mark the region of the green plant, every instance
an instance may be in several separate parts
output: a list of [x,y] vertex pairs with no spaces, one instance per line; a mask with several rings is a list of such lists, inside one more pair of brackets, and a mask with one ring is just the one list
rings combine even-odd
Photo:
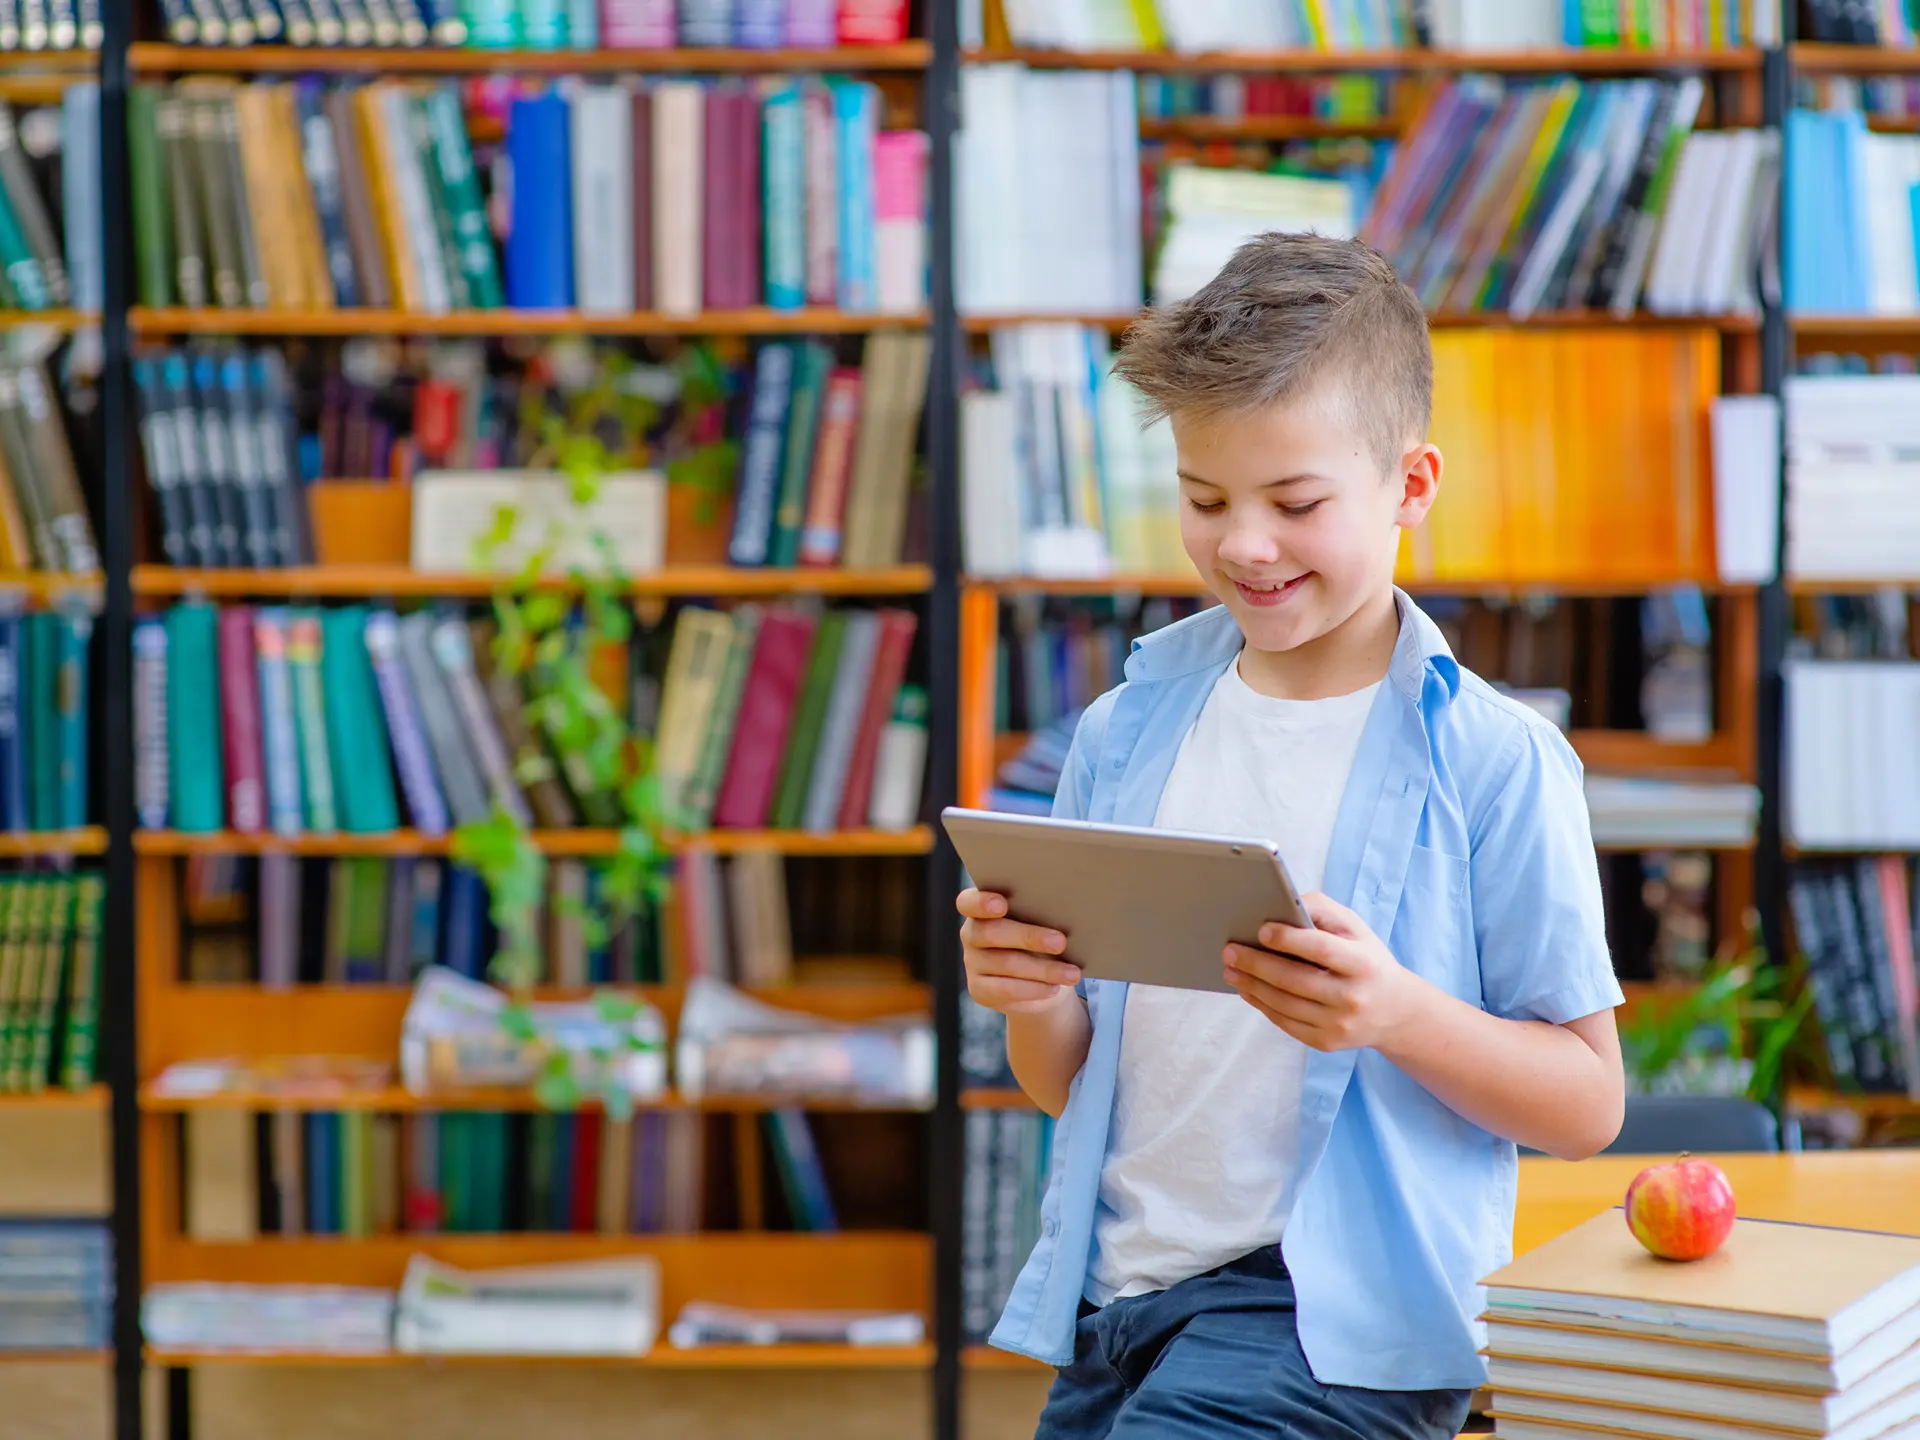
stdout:
[[1812,1003],[1811,990],[1803,986],[1791,999],[1789,979],[1751,934],[1722,948],[1695,987],[1677,996],[1643,999],[1629,1014],[1620,1029],[1623,1056],[1631,1083],[1641,1090],[1660,1088],[1689,1066],[1716,1061],[1740,1083],[1741,1094],[1766,1103],[1776,1099],[1786,1059],[1805,1032]]
[[[573,514],[553,523],[518,569],[503,577],[490,599],[497,624],[492,661],[500,672],[515,677],[525,696],[529,726],[551,752],[515,756],[516,778],[525,785],[564,772],[571,789],[598,797],[617,814],[617,848],[599,862],[598,912],[567,895],[556,900],[593,948],[648,908],[663,904],[670,887],[671,855],[648,738],[635,731],[591,673],[590,658],[600,646],[626,646],[634,625],[626,581],[603,534],[587,535],[601,562],[592,572],[576,566],[562,578],[547,573],[567,527],[594,502],[604,475],[654,460],[649,437],[661,420],[662,404],[638,384],[633,363],[617,353],[599,357],[590,383],[564,396],[558,408],[532,385],[523,390],[522,433],[540,437],[527,466],[564,473]],[[546,895],[547,862],[526,827],[497,803],[487,819],[455,830],[452,857],[482,877],[499,940],[489,976],[514,996],[500,1023],[522,1044],[539,1042],[528,994],[544,969],[539,922]],[[668,475],[717,493],[731,488],[733,445],[713,432],[724,379],[698,345],[683,362],[681,425]],[[611,1048],[572,1053],[555,1048],[545,1054],[535,1092],[543,1105],[572,1109],[594,1088],[614,1114],[630,1109],[630,1098],[617,1079],[618,1054]],[[479,545],[477,559],[485,569],[527,522],[514,506],[501,506]],[[605,990],[594,997],[595,1006],[627,1048],[638,1000]]]

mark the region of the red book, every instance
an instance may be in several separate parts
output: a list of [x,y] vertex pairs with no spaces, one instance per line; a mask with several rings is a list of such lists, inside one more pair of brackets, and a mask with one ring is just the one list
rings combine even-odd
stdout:
[[652,119],[651,92],[642,84],[631,95],[631,171],[634,236],[634,303],[637,311],[647,311],[653,309],[653,232]]
[[823,391],[808,498],[797,555],[802,566],[834,566],[838,561],[841,548],[843,515],[855,457],[862,393],[862,372],[855,367],[834,368]]
[[709,310],[735,308],[738,302],[732,297],[735,253],[741,241],[734,212],[737,204],[738,143],[736,134],[739,111],[734,101],[734,86],[724,82],[705,89],[703,110],[704,154],[702,264],[704,303]]
[[754,91],[743,88],[736,95],[736,203],[733,215],[732,247],[736,257],[735,304],[742,308],[758,305],[764,300],[761,273],[761,163],[764,120],[761,100]]
[[908,11],[907,0],[840,0],[838,12],[838,39],[841,44],[897,44],[906,39]]
[[866,822],[880,736],[892,712],[895,697],[904,678],[917,624],[916,614],[907,610],[887,609],[879,612],[881,627],[869,684],[848,766],[838,824],[841,829],[861,829]]
[[602,1116],[598,1112],[582,1111],[574,1116],[575,1126],[569,1229],[575,1233],[595,1233],[598,1228],[598,1190],[602,1127]]
[[252,609],[245,606],[230,606],[221,611],[218,624],[218,656],[221,698],[223,757],[227,789],[227,807],[229,828],[245,833],[258,833],[266,827],[266,800],[260,711]]
[[[438,1116],[430,1115],[402,1116],[402,1151],[405,1174],[402,1182],[404,1230],[415,1233],[431,1233],[439,1230],[442,1212],[441,1197],[438,1185]],[[429,1152],[423,1156],[420,1152],[423,1146]]]
[[714,825],[725,828],[756,829],[765,825],[787,743],[793,712],[806,667],[815,625],[813,617],[787,608],[767,610],[757,635],[724,777],[715,804]]

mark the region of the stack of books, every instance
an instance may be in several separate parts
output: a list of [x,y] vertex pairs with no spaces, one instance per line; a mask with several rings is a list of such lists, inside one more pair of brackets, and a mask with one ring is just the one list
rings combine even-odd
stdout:
[[1742,1440],[1769,1435],[1888,1437],[1910,1435],[1920,1414],[1920,1238],[1740,1219],[1720,1251],[1698,1262],[1679,1264],[1654,1258],[1633,1238],[1620,1211],[1609,1211],[1513,1262],[1487,1280],[1490,1406],[1500,1435],[1518,1440],[1575,1440],[1598,1433],[1647,1440]]
[[1737,781],[1677,780],[1655,777],[1589,773],[1584,780],[1594,840],[1597,845],[1625,848],[1681,846],[1738,847],[1751,844],[1756,830],[1759,799],[1757,787]]
[[0,1219],[0,1351],[106,1347],[110,1345],[113,1280],[112,1236],[106,1224],[92,1221]]
[[641,1355],[651,1348],[659,1325],[659,1262],[644,1256],[467,1272],[418,1254],[410,1261],[394,1317],[394,1348],[404,1353],[503,1353]]
[[203,1282],[151,1284],[142,1295],[142,1329],[148,1344],[160,1349],[185,1349],[239,1353],[301,1352],[306,1353],[375,1354],[389,1351],[395,1298],[392,1289],[293,1284],[273,1285]]

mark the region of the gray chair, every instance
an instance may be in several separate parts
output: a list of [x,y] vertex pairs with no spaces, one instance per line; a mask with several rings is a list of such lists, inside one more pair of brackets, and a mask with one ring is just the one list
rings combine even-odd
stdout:
[[1697,1153],[1773,1152],[1799,1148],[1790,1130],[1784,1141],[1776,1116],[1762,1104],[1744,1098],[1690,1095],[1628,1095],[1622,1131],[1605,1153],[1635,1155],[1673,1155],[1683,1151]]

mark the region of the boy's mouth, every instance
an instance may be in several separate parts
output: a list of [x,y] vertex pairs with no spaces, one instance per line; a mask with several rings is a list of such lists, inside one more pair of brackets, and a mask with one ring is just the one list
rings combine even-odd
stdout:
[[1242,600],[1249,605],[1257,607],[1269,607],[1281,604],[1296,592],[1309,579],[1309,574],[1302,574],[1290,580],[1265,579],[1254,581],[1232,580]]

